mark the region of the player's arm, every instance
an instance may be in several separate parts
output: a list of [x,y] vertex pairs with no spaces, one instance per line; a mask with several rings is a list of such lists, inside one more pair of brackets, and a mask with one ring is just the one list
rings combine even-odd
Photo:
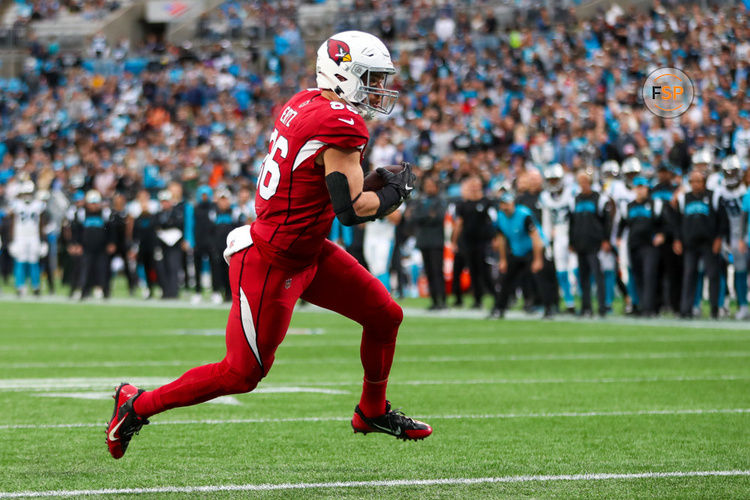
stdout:
[[361,154],[359,149],[355,148],[343,149],[332,147],[323,151],[323,158],[326,183],[335,213],[340,222],[347,226],[351,226],[379,218],[386,214],[393,206],[399,204],[402,199],[401,187],[402,176],[407,182],[411,173],[410,167],[405,168],[406,175],[392,174],[395,179],[386,177],[387,185],[377,192],[363,192],[364,175],[360,163]]

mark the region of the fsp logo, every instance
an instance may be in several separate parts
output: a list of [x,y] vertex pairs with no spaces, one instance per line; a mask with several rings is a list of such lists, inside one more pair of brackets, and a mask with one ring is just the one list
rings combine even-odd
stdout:
[[675,118],[687,111],[692,103],[694,95],[694,86],[689,77],[682,71],[676,68],[665,67],[655,70],[647,77],[642,89],[642,96],[647,109],[658,116],[665,118]]

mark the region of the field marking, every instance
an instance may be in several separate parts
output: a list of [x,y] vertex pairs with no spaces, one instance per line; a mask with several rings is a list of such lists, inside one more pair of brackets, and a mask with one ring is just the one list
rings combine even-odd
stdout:
[[[119,380],[112,378],[96,377],[94,378],[38,378],[0,379],[0,391],[22,392],[43,392],[64,389],[85,389],[94,390],[105,389],[114,390]],[[319,387],[308,385],[268,384],[255,389],[252,393],[269,394],[310,393],[336,395],[350,395],[349,391]],[[141,386],[154,387],[164,385],[173,381],[174,377],[136,377],[129,380],[132,384]],[[112,392],[103,393],[87,392],[88,399],[107,399],[94,396],[104,394],[111,398]],[[59,397],[79,397],[78,393],[60,393]]]
[[[401,356],[397,357],[397,363],[429,363],[462,362],[535,361],[613,360],[621,359],[630,360],[683,359],[706,358],[745,358],[750,357],[750,351],[696,351],[694,352],[632,353],[621,353],[617,354],[603,353],[545,354],[533,355],[441,356],[421,356],[417,357]],[[202,361],[144,361],[122,362],[113,361],[89,362],[70,362],[50,363],[38,362],[0,363],[0,368],[16,369],[21,368],[56,368],[75,367],[82,368],[105,367],[174,366],[185,366],[200,365],[217,361],[215,360]],[[274,365],[342,364],[360,364],[358,356],[350,357],[292,359],[276,359]]]
[[[390,380],[390,386],[455,385],[514,385],[537,384],[613,384],[679,382],[744,381],[750,380],[750,376],[738,375],[708,375],[706,376],[676,376],[672,377],[578,378],[569,379],[561,378],[517,379],[458,379],[442,380],[438,379],[420,380]],[[116,386],[118,379],[106,377],[35,378],[0,379],[0,392],[31,392],[67,389],[89,390],[110,389]],[[305,392],[329,394],[349,394],[349,392],[326,389],[322,387],[340,387],[359,386],[362,382],[355,380],[347,381],[276,382],[264,383],[252,392],[257,393],[292,393]],[[166,377],[120,377],[127,379],[134,385],[145,387],[157,387],[172,382],[174,378]]]
[[[0,302],[23,303],[39,305],[54,304],[76,307],[126,307],[162,309],[194,310],[199,309],[229,311],[229,304],[214,305],[209,303],[193,304],[186,300],[151,301],[138,299],[116,298],[103,301],[72,301],[62,296],[28,297],[19,299],[8,295],[0,296]],[[690,329],[733,330],[747,331],[747,323],[740,321],[721,321],[696,319],[689,321],[665,318],[632,318],[611,316],[603,319],[596,318],[583,320],[575,316],[558,315],[552,323],[577,323],[638,326]],[[474,320],[486,322],[487,310],[458,310],[454,309],[437,312],[414,307],[403,307],[405,316],[418,318]],[[542,321],[539,315],[528,315],[520,311],[509,311],[506,315],[506,320],[519,321]],[[295,313],[310,314],[337,314],[309,304],[303,307],[295,306]],[[547,320],[543,324],[551,324]]]
[[525,475],[494,477],[468,478],[410,479],[305,483],[280,483],[215,485],[193,486],[169,486],[142,488],[32,491],[10,492],[0,492],[0,498],[81,496],[98,495],[166,493],[204,493],[242,491],[303,490],[372,487],[431,486],[446,485],[469,485],[495,483],[515,483],[538,482],[623,480],[703,477],[727,477],[750,476],[750,470],[725,470],[721,471],[684,471],[662,472],[620,473],[598,473],[551,475]]
[[[707,415],[724,414],[750,414],[750,408],[714,408],[712,409],[674,409],[619,411],[602,412],[598,411],[573,412],[527,413],[444,415],[415,415],[415,418],[440,420],[509,419],[577,418],[600,417],[641,416]],[[263,418],[187,420],[163,421],[154,421],[150,425],[217,425],[240,424],[296,423],[303,422],[343,422],[350,421],[351,417],[330,416],[317,417]],[[6,424],[0,425],[0,430],[29,429],[58,429],[77,428],[104,427],[104,422],[97,423],[41,424]]]

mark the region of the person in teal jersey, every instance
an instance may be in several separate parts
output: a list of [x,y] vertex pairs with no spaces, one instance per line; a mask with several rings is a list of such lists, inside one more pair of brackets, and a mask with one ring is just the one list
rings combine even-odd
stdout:
[[490,316],[500,318],[504,316],[510,296],[516,288],[518,278],[526,271],[530,269],[544,306],[544,317],[548,318],[553,316],[552,305],[556,284],[551,264],[544,258],[545,240],[538,222],[530,209],[522,205],[516,205],[514,196],[510,193],[505,193],[500,199],[500,210],[497,215],[496,228],[498,230],[499,270],[502,275],[500,291],[496,294],[495,305]]

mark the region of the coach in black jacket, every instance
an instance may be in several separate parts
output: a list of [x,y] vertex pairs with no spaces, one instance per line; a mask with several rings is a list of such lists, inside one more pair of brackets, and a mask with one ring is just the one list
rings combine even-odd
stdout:
[[445,309],[445,283],[443,273],[444,229],[444,221],[447,205],[444,199],[440,196],[438,186],[434,177],[428,176],[423,179],[422,188],[423,196],[415,201],[412,219],[416,226],[416,246],[422,253],[425,272],[428,280],[430,294],[432,301],[430,310]]
[[653,315],[656,311],[655,293],[657,288],[657,272],[659,257],[659,247],[664,244],[663,221],[662,215],[663,203],[662,199],[650,199],[649,194],[649,184],[647,179],[643,177],[636,177],[633,181],[636,198],[627,204],[625,212],[622,216],[617,232],[618,246],[625,229],[629,227],[628,245],[629,261],[632,268],[632,274],[640,301],[639,306],[641,313],[647,316]]
[[676,234],[673,246],[674,252],[679,255],[684,254],[683,283],[680,312],[682,318],[691,318],[698,273],[698,263],[702,258],[706,275],[709,279],[709,295],[711,310],[711,318],[718,318],[719,274],[719,254],[721,247],[721,238],[726,230],[725,218],[718,194],[706,189],[706,179],[704,173],[694,170],[690,175],[689,180],[691,191],[679,195],[676,199]]
[[577,178],[581,191],[575,198],[574,207],[570,217],[569,232],[569,239],[572,250],[577,253],[579,262],[580,286],[582,298],[582,315],[591,315],[592,311],[591,294],[591,274],[594,274],[597,288],[598,310],[600,316],[606,315],[605,291],[604,280],[598,256],[600,250],[607,252],[612,251],[609,241],[611,230],[611,200],[605,196],[591,189],[591,177],[586,172],[580,172]]

